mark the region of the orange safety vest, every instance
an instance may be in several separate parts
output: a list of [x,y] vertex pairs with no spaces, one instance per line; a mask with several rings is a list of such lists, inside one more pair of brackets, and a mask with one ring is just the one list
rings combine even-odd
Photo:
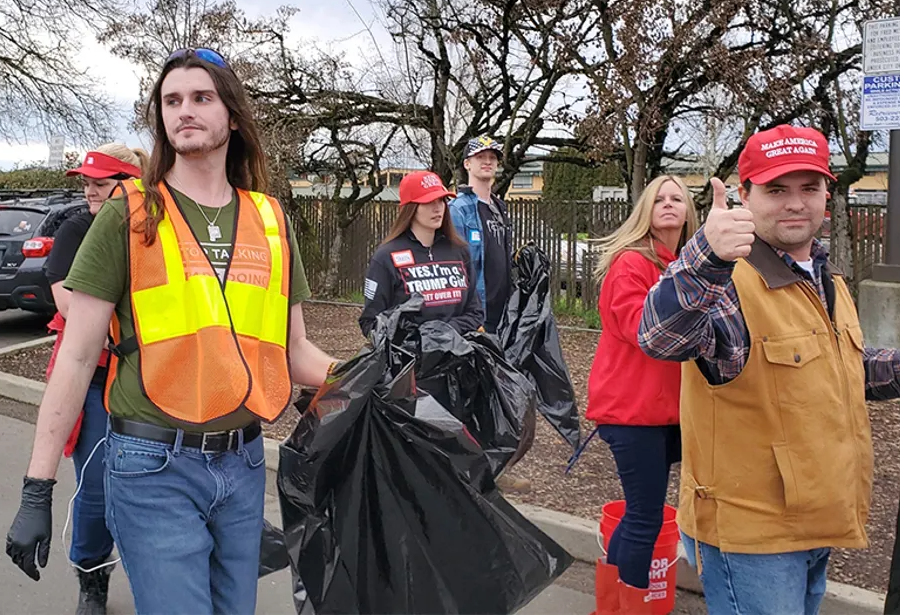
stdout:
[[[139,352],[139,376],[145,396],[165,414],[185,423],[202,424],[230,414],[243,407],[267,422],[275,421],[289,404],[292,391],[287,347],[289,338],[289,290],[292,260],[286,217],[278,201],[263,194],[239,190],[234,243],[224,288],[165,183],[160,183],[165,214],[159,224],[156,242],[149,246],[142,244],[142,234],[128,230],[131,304],[135,336],[123,343],[118,320],[114,317],[111,326],[112,339],[119,349],[111,358],[106,393],[107,406],[120,355],[127,354],[129,346]],[[140,180],[124,181],[129,224],[143,216],[144,187]],[[185,275],[185,255],[202,255],[191,259],[191,275]]]

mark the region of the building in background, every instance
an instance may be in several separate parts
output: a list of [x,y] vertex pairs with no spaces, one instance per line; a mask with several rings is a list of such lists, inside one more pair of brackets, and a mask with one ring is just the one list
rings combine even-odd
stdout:
[[[868,205],[886,205],[888,177],[888,152],[876,152],[869,155],[867,173],[862,179],[850,187],[851,204]],[[544,184],[543,161],[530,160],[523,164],[518,174],[514,177],[506,194],[506,200],[541,198]],[[665,159],[663,164],[665,172],[682,178],[688,187],[698,192],[704,188],[708,181],[708,173],[699,159],[686,156],[677,160]],[[295,196],[330,198],[334,192],[333,178],[308,174],[290,178]],[[387,187],[375,198],[381,201],[395,201],[399,199],[398,188],[402,176],[422,168],[407,168],[391,167],[380,171]],[[626,200],[628,192],[625,186],[598,186],[594,191],[594,200]],[[838,175],[846,166],[846,160],[842,155],[836,154],[831,156],[831,169]],[[738,185],[738,177],[735,172],[725,182],[734,199]],[[342,196],[348,196],[352,190],[348,181],[341,189]],[[362,196],[369,192],[368,181],[363,181]]]
[[[539,161],[528,161],[523,164],[519,172],[514,178],[506,194],[506,199],[536,199],[541,197],[543,186],[543,163]],[[290,181],[295,197],[308,197],[329,198],[334,194],[335,186],[333,177],[308,173],[292,177]],[[382,201],[399,201],[398,188],[402,177],[411,172],[422,170],[422,168],[408,168],[388,167],[379,173],[386,186],[375,199]],[[350,182],[344,182],[341,191],[342,196],[348,196],[352,190]],[[367,177],[362,181],[361,196],[367,195],[370,190]]]

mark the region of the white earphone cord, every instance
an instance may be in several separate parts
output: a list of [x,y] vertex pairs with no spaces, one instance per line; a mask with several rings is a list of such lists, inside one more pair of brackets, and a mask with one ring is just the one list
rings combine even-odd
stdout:
[[70,552],[69,547],[66,543],[66,535],[73,512],[74,502],[82,487],[86,468],[87,468],[100,446],[105,443],[107,437],[103,437],[95,446],[88,457],[81,471],[81,476],[74,493],[67,505],[67,514],[61,537],[63,545],[67,553],[67,559],[72,566],[83,573],[91,573],[106,567],[112,566],[121,561],[121,556],[112,561],[106,562],[89,569],[84,569],[70,559],[68,553]]

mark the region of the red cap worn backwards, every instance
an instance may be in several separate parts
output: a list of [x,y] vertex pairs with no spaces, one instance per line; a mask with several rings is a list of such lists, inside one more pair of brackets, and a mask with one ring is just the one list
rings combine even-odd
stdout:
[[781,125],[772,129],[754,134],[748,141],[739,158],[738,165],[740,182],[750,181],[754,184],[765,184],[783,175],[796,171],[814,171],[824,175],[832,180],[836,179],[829,169],[829,149],[827,140],[821,132],[811,128],[795,127],[788,125]]
[[403,177],[400,183],[399,190],[400,205],[429,203],[441,198],[452,197],[456,195],[446,189],[438,175],[429,171],[416,171]]
[[95,179],[101,179],[110,178],[120,174],[124,174],[134,178],[139,178],[141,175],[141,170],[136,166],[123,161],[115,157],[95,151],[89,151],[85,156],[84,161],[80,167],[66,171],[66,176],[81,175]]

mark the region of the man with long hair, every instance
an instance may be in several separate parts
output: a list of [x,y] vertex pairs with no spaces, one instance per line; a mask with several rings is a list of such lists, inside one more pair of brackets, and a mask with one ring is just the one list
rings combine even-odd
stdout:
[[130,582],[137,613],[254,613],[256,600],[259,545],[263,521],[265,470],[260,421],[274,422],[290,402],[292,383],[320,386],[336,362],[307,340],[301,304],[309,292],[293,233],[278,201],[265,195],[265,160],[243,86],[220,54],[208,49],[182,49],[170,55],[151,93],[147,114],[155,133],[155,148],[143,181],[126,181],[96,217],[64,283],[72,292],[66,334],[40,408],[31,462],[25,478],[20,509],[7,536],[7,555],[36,581],[49,557],[52,489],[61,452],[78,413],[110,324],[113,344],[104,402],[111,416],[106,441],[106,518]]

